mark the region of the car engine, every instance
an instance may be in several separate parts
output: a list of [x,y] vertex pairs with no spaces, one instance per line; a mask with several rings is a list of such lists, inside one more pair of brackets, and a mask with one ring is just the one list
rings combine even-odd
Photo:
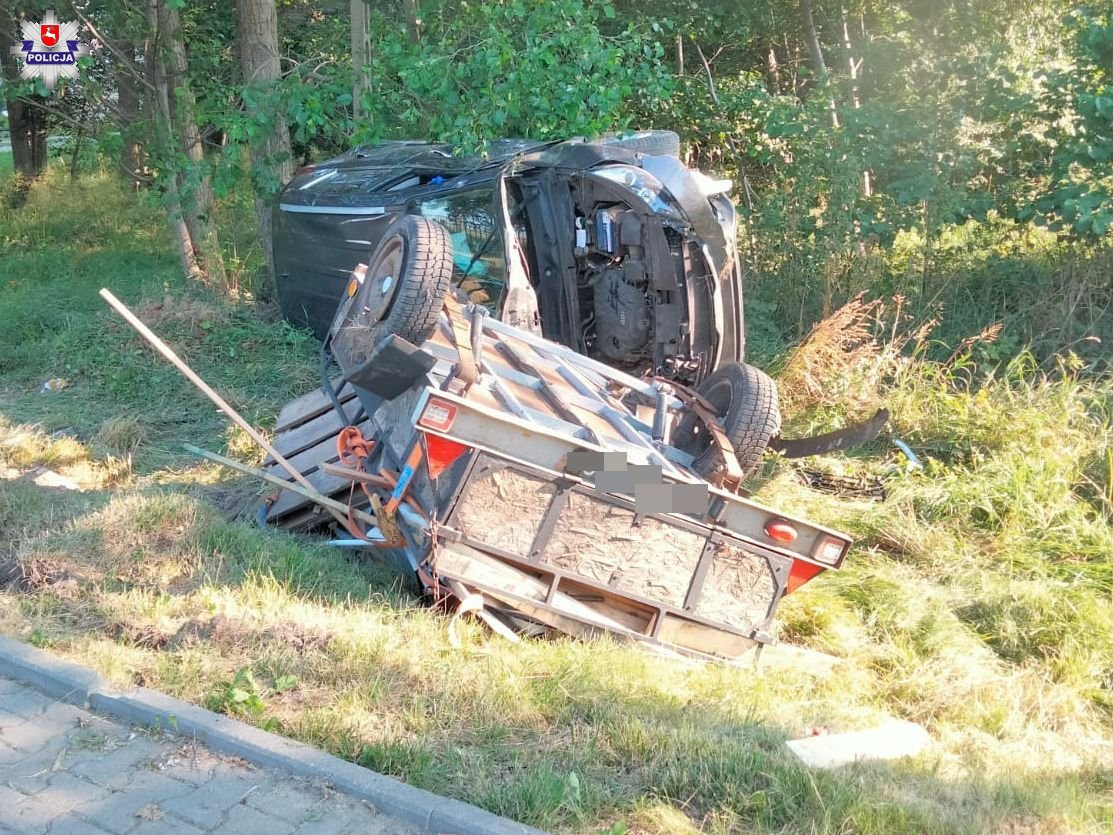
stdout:
[[582,310],[586,313],[584,327],[588,350],[609,362],[633,366],[643,365],[652,360],[653,312],[642,241],[642,222],[637,212],[621,205],[599,206],[589,218],[577,218],[576,247]]

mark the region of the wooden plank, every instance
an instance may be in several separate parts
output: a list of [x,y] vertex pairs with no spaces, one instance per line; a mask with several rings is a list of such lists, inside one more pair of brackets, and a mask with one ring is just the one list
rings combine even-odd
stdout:
[[294,493],[305,498],[309,502],[328,510],[339,521],[343,521],[346,525],[349,520],[359,519],[366,524],[375,525],[375,518],[360,510],[352,510],[346,505],[336,501],[314,489],[308,479],[301,478],[298,483],[285,482],[273,475],[256,468],[215,453],[210,452],[186,443],[181,446],[189,452],[245,474],[254,476],[282,488],[289,493]]
[[[461,543],[452,543],[439,550],[434,562],[438,572],[480,589],[516,609],[553,627],[577,636],[591,636],[602,630],[643,640],[647,639],[655,614],[634,601],[576,584],[572,578],[565,576],[552,600],[546,603],[549,579],[536,576]],[[754,648],[758,642],[749,637],[736,634],[668,613],[663,616],[656,638],[661,643],[683,651],[729,659],[738,658]]]
[[483,594],[497,600],[514,613],[524,615],[573,637],[588,639],[600,637],[606,634],[628,634],[624,631],[619,632],[599,626],[595,626],[548,609],[542,604],[534,604],[497,591],[484,590]]
[[285,530],[295,531],[304,530],[318,526],[332,518],[332,517],[315,506],[308,509],[287,514],[280,519],[272,521],[268,518],[268,523],[273,524]]
[[[301,425],[332,409],[332,403],[323,390],[319,388],[286,404],[281,410],[276,423],[275,432],[281,433]],[[342,405],[355,398],[356,394],[350,385],[345,384],[338,397]],[[332,380],[333,386],[339,380]]]
[[[319,492],[331,498],[335,498],[343,503],[347,504],[349,481],[320,471],[316,471],[307,476],[308,482]],[[312,501],[290,491],[285,491],[268,511],[267,520],[271,521],[296,510],[312,505]],[[336,495],[342,491],[344,495]]]
[[[313,446],[293,456],[289,456],[287,460],[297,468],[303,474],[308,474],[320,468],[323,463],[335,463],[338,459],[336,441],[339,431],[322,440]],[[285,477],[285,472],[272,461],[265,464],[265,468]],[[371,428],[370,419],[366,419],[356,426],[366,436]]]
[[280,454],[287,458],[304,451],[326,439],[337,434],[345,425],[335,411],[330,411],[321,415],[317,418],[301,426],[280,435],[276,438],[273,445]]

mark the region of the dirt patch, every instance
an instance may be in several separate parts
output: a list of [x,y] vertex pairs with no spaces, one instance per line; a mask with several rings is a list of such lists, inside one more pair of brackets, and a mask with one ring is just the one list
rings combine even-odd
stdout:
[[158,650],[164,649],[169,643],[172,635],[151,625],[126,622],[115,622],[106,625],[105,632],[111,639],[117,642],[140,648],[146,648]]
[[6,589],[11,588],[22,589],[23,575],[23,570],[22,566],[18,561],[10,560],[0,560],[0,589]]
[[323,648],[335,636],[331,633],[306,629],[292,622],[283,622],[261,629],[254,628],[254,622],[238,621],[219,614],[209,618],[192,618],[183,622],[173,631],[150,624],[139,624],[128,622],[115,622],[106,628],[107,634],[115,640],[135,646],[160,650],[195,646],[207,644],[233,649],[260,644],[281,645],[300,655]]
[[60,559],[44,557],[39,557],[24,561],[6,560],[0,562],[0,589],[10,588],[15,590],[33,593],[48,591],[61,597],[71,599],[78,595],[80,585],[86,578],[75,567]]
[[197,331],[210,330],[214,325],[224,323],[230,318],[227,310],[202,300],[182,297],[166,298],[161,301],[148,302],[139,306],[137,314],[148,326],[155,329],[168,324],[185,324]]
[[290,622],[286,622],[265,630],[262,634],[273,641],[277,641],[300,655],[324,648],[335,636],[330,632],[324,631],[308,630]]
[[264,499],[260,494],[259,483],[251,479],[238,479],[232,482],[209,485],[199,485],[196,489],[196,495],[217,508],[222,517],[231,520],[253,519]]

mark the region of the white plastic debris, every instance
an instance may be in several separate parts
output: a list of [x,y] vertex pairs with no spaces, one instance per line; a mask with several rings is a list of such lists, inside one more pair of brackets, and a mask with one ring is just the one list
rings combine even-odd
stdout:
[[44,468],[39,468],[28,475],[30,479],[36,486],[47,488],[61,489],[80,492],[81,488],[75,481],[52,470]]
[[873,729],[844,733],[815,735],[788,741],[787,746],[806,766],[817,768],[832,768],[860,761],[897,759],[918,754],[931,743],[931,738],[922,726],[908,721],[892,719]]

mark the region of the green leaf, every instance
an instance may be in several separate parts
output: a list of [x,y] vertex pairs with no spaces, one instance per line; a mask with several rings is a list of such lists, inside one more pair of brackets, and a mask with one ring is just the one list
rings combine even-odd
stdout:
[[292,689],[298,685],[298,678],[292,674],[282,676],[277,679],[274,684],[273,691],[276,693],[281,693]]

